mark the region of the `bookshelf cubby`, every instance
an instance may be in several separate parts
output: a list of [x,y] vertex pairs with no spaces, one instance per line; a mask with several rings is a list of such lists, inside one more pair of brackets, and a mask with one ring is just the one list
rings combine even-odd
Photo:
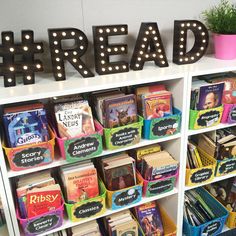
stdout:
[[[199,75],[230,71],[236,70],[236,60],[228,61],[217,60],[212,56],[205,56],[200,60],[193,64],[179,66],[174,64],[170,63],[169,67],[163,68],[156,67],[153,65],[146,65],[143,70],[117,74],[112,75],[96,76],[92,78],[81,78],[76,72],[68,74],[66,81],[55,82],[53,78],[52,74],[36,76],[36,84],[26,86],[20,85],[10,88],[3,88],[2,83],[0,86],[0,106],[16,103],[37,100],[39,99],[45,101],[54,96],[59,96],[83,93],[112,88],[157,82],[169,85],[167,88],[173,92],[174,102],[174,106],[182,111],[182,117],[180,133],[170,136],[154,140],[146,140],[142,139],[140,143],[126,148],[114,150],[104,150],[98,157],[117,153],[118,152],[132,149],[152,144],[159,143],[179,161],[180,165],[178,180],[176,186],[172,191],[159,195],[142,199],[137,205],[154,200],[158,200],[173,220],[177,226],[177,235],[182,236],[183,212],[184,192],[191,189],[199,186],[189,187],[185,186],[185,177],[187,150],[187,142],[189,136],[227,127],[235,126],[236,124],[221,124],[209,128],[197,130],[188,130],[191,86],[193,77]],[[1,193],[5,198],[7,202],[5,207],[9,234],[15,236],[23,235],[20,230],[15,211],[14,196],[11,183],[14,182],[17,177],[42,170],[69,164],[58,155],[56,155],[56,159],[51,164],[18,172],[10,170],[2,149],[1,148],[0,153],[1,160],[0,165],[2,172],[0,180],[4,185],[4,189],[0,188]],[[87,221],[94,219],[94,218],[75,223],[71,222],[65,217],[63,225],[59,228],[40,235],[44,235],[74,226]],[[214,182],[236,176],[234,173],[220,177],[216,177],[211,181]],[[120,210],[108,210],[100,217],[109,215]],[[131,205],[125,208],[130,208],[135,205]],[[226,226],[223,230],[227,230]]]

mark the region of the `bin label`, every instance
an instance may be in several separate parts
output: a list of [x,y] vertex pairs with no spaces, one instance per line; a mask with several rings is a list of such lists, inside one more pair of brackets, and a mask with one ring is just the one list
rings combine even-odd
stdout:
[[194,183],[200,183],[206,181],[210,179],[213,173],[212,169],[208,168],[203,168],[199,170],[198,170],[192,174],[192,176],[190,178],[191,182]]
[[165,118],[161,120],[154,123],[153,122],[152,132],[154,136],[162,136],[174,134],[178,129],[178,118],[177,120],[172,118]]

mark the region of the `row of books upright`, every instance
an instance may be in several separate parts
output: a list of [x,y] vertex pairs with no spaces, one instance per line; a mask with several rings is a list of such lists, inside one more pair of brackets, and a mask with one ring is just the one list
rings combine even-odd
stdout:
[[57,233],[58,236],[100,236],[104,235],[111,236],[120,236],[129,235],[136,236],[140,235],[140,229],[144,236],[164,236],[164,229],[162,219],[160,212],[159,205],[154,201],[148,203],[138,206],[129,210],[124,210],[120,212],[101,218],[98,220],[93,220],[88,222]]
[[[62,203],[62,191],[64,194],[64,198],[67,203],[73,204],[85,200],[93,198],[99,195],[99,175],[102,180],[109,191],[114,191],[137,185],[137,175],[136,171],[137,169],[146,181],[160,180],[161,178],[165,178],[175,174],[178,169],[178,163],[166,150],[162,150],[161,146],[157,144],[136,149],[127,153],[123,152],[115,155],[102,157],[93,161],[89,160],[60,167],[59,170],[52,173],[48,170],[43,171],[19,177],[16,188],[17,195],[20,212],[22,218],[32,217],[49,212],[60,207]],[[48,196],[46,198],[40,196]],[[49,199],[50,201],[44,200]]]
[[223,104],[236,104],[236,73],[232,72],[228,72],[226,73],[221,73],[206,75],[199,76],[194,78],[192,85],[191,97],[191,101],[190,108],[193,110],[202,110],[214,108],[221,106]]
[[230,128],[226,128],[213,131],[201,134],[194,136],[192,136],[190,141],[188,143],[187,164],[187,168],[193,169],[195,168],[199,168],[203,166],[201,159],[201,153],[199,153],[199,149],[201,152],[201,150],[217,160],[220,161],[231,158],[235,158],[236,156],[236,129],[232,127]]
[[18,106],[12,106],[4,107],[3,114],[3,123],[5,132],[6,140],[8,147],[16,147],[28,144],[48,141],[50,137],[48,126],[49,121],[54,124],[60,138],[71,138],[86,134],[91,134],[95,132],[94,117],[106,128],[110,128],[122,126],[138,121],[138,114],[144,117],[144,119],[150,119],[162,117],[172,114],[172,93],[168,91],[165,85],[151,85],[149,86],[142,86],[130,89],[132,93],[127,95],[127,89],[114,89],[96,92],[82,96],[80,95],[73,95],[61,97],[55,97],[50,99],[49,103],[45,104],[40,103],[26,104],[21,104]]

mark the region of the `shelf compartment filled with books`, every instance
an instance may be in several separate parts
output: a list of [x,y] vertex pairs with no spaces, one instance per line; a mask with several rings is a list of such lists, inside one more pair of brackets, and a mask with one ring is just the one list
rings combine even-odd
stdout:
[[47,165],[53,162],[54,156],[55,136],[51,128],[48,124],[46,115],[46,111],[42,103],[36,103],[28,105],[20,105],[13,107],[5,107],[3,111],[3,119],[4,131],[5,131],[2,142],[2,147],[9,164],[11,170],[16,171],[20,171],[41,166]]
[[86,135],[82,135],[78,137],[70,138],[60,138],[57,134],[56,138],[59,148],[61,156],[64,159],[69,163],[77,161],[81,161],[98,156],[102,153],[103,149],[102,138],[103,132],[103,128],[98,121],[94,120],[95,131],[97,131],[95,133]]
[[225,72],[221,73],[209,74],[198,76],[193,77],[192,84],[191,98],[190,109],[190,116],[189,129],[199,129],[211,127],[219,124],[220,122],[225,123],[233,123],[235,119],[235,108],[236,98],[234,92],[235,84],[235,80],[236,74],[232,72]]
[[226,224],[228,228],[232,229],[236,227],[236,216],[235,197],[236,177],[232,177],[224,180],[206,185],[205,188],[217,201],[223,205],[224,205],[227,210],[229,214],[227,219]]
[[205,234],[210,235],[215,235],[219,234],[222,230],[225,224],[226,220],[228,216],[228,213],[224,206],[222,205],[209,194],[205,189],[201,188],[196,188],[196,189],[185,192],[184,216],[183,227],[183,233],[187,236],[191,235],[192,236],[200,236]]
[[144,121],[143,130],[143,139],[158,139],[176,134],[180,132],[181,128],[181,123],[183,99],[180,92],[183,88],[183,80],[178,79],[176,80],[165,81],[165,83],[156,83],[139,86],[135,87],[134,92],[136,94],[139,114],[143,117]]
[[207,183],[212,181],[214,177],[216,165],[217,161],[212,157],[202,152],[200,152],[200,148],[197,144],[201,143],[202,144],[197,138],[197,137],[192,136],[189,140],[187,146],[187,158],[186,171],[185,182],[186,186],[194,186],[203,185]]

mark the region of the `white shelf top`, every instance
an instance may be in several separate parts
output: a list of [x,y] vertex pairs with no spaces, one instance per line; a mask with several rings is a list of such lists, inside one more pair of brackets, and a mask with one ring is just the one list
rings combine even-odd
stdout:
[[212,181],[205,183],[200,184],[195,186],[185,186],[185,191],[189,191],[188,190],[203,186],[207,185],[208,184],[209,184],[223,180],[233,177],[235,177],[236,175],[236,173],[231,173],[233,174],[222,175],[224,176],[215,177]]
[[188,130],[188,136],[199,134],[212,131],[225,128],[236,126],[236,123],[228,124],[222,124],[221,122],[221,124],[207,128],[200,129],[196,130]]
[[72,94],[89,92],[118,87],[120,87],[146,83],[169,80],[183,78],[186,74],[187,65],[179,66],[174,64],[170,64],[169,67],[162,68],[152,65],[146,65],[143,70],[138,71],[134,71],[130,70],[129,72],[113,74],[109,75],[96,75],[95,77],[87,78],[82,78],[78,72],[74,71],[70,73],[67,73],[67,80],[63,81],[55,81],[52,73],[48,74],[44,73],[36,73],[35,84],[29,85],[24,85],[22,84],[7,88],[3,87],[3,78],[0,82],[0,105],[37,99],[47,98],[55,96],[62,96]]
[[200,75],[217,73],[222,72],[232,71],[236,70],[236,60],[223,60],[217,59],[212,55],[207,55],[203,57],[199,60],[199,61],[193,64],[189,64],[188,67],[190,74],[190,76],[195,76]]
[[121,209],[115,210],[106,209],[108,210],[103,214],[99,216],[89,218],[85,220],[83,220],[79,222],[71,222],[70,220],[66,219],[64,219],[64,222],[62,226],[53,230],[47,232],[39,235],[40,236],[45,236],[51,233],[55,232],[72,227],[80,224],[88,222],[92,220],[93,220],[110,215],[124,210],[152,201],[164,198],[178,193],[178,189],[176,188],[175,187],[172,191],[159,195],[151,197],[147,197],[143,198],[142,199],[141,201],[135,204],[130,205]]
[[[149,140],[143,139],[142,138],[140,142],[134,145],[127,147],[119,149],[113,150],[104,150],[100,155],[96,156],[96,157],[108,155],[113,154],[124,151],[149,145],[167,141],[177,139],[181,137],[181,134],[179,133],[174,135],[173,135],[154,140]],[[58,167],[63,165],[70,164],[65,160],[64,160],[61,158],[55,158],[53,162],[47,165],[29,169],[20,171],[15,171],[9,170],[8,173],[8,178],[16,177],[22,175],[31,173],[42,170],[46,169],[50,169],[56,167]]]

